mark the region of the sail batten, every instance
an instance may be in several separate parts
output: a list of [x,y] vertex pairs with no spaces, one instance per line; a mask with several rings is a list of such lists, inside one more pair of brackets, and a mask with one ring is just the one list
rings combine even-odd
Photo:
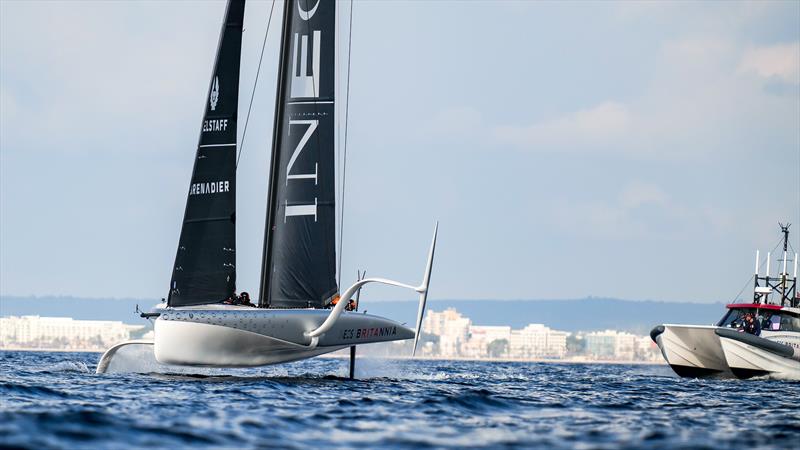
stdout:
[[234,293],[236,284],[235,219],[237,117],[239,86],[239,75],[244,12],[244,0],[230,0],[227,5],[208,93],[187,200],[183,223],[171,281],[168,302],[169,306],[182,306],[217,303]]
[[324,308],[338,291],[335,275],[335,176],[334,172],[335,54],[335,2],[331,0],[298,0],[286,2],[281,51],[281,62],[276,100],[276,113],[270,176],[270,184],[261,285],[260,306]]

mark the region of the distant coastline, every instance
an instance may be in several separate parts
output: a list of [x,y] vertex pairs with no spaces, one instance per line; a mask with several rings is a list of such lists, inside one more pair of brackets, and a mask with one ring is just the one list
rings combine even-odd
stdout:
[[5,347],[0,347],[0,351],[29,352],[39,352],[62,353],[93,353],[102,354],[105,350],[91,349],[76,349],[54,348],[34,348],[24,347],[9,346]]

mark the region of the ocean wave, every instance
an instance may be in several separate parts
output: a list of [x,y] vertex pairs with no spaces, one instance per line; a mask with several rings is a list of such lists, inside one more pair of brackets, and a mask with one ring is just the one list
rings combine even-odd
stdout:
[[60,361],[53,364],[45,368],[38,369],[43,373],[64,372],[87,373],[91,373],[94,371],[83,361],[72,361],[69,360],[65,361]]
[[16,395],[23,396],[28,396],[39,399],[42,399],[50,397],[63,398],[68,398],[69,394],[65,392],[50,388],[46,386],[9,382],[0,382],[0,397],[5,398]]

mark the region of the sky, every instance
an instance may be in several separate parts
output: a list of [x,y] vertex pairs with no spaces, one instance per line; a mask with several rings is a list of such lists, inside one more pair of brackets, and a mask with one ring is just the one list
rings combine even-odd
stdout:
[[[777,221],[791,222],[795,250],[800,232],[800,2],[685,2],[359,1],[353,5],[342,284],[350,285],[358,270],[415,284],[421,279],[434,222],[441,223],[430,295],[433,299],[553,299],[591,296],[706,302],[731,301],[752,276],[755,250],[770,251],[779,239]],[[166,296],[225,2],[57,2],[4,0],[0,2],[0,295],[55,295],[156,298]],[[275,91],[281,1],[275,7],[246,137],[242,131],[272,2],[255,0],[246,5],[241,72],[239,126],[242,155],[237,178],[237,265],[239,290],[258,291]],[[372,286],[364,294],[375,301],[413,298],[413,293]],[[347,29],[350,2],[339,2],[342,29]],[[339,112],[343,112],[346,72],[341,70]],[[340,44],[340,67],[346,67],[347,40]]]

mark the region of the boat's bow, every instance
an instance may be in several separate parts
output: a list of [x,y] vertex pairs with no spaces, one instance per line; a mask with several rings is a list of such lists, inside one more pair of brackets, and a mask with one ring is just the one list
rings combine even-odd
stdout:
[[717,336],[714,332],[717,327],[712,326],[665,324],[656,327],[651,331],[650,336],[659,347],[664,358],[673,370],[681,377],[701,378],[710,377],[733,377],[728,367]]

